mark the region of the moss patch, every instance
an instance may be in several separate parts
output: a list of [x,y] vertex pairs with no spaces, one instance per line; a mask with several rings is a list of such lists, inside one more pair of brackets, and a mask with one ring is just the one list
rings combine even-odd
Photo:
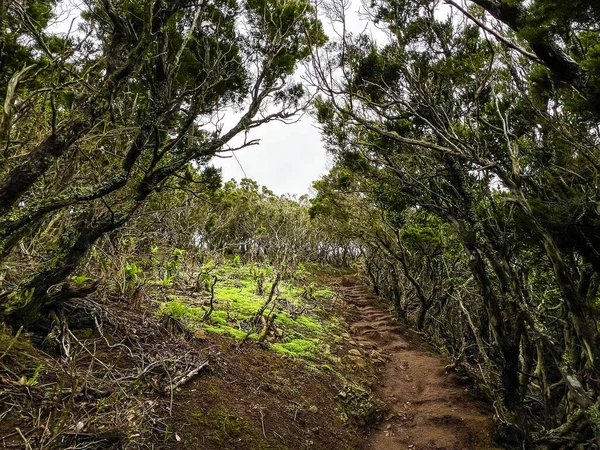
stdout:
[[293,339],[292,341],[285,343],[276,343],[272,345],[273,349],[279,352],[289,356],[300,357],[311,357],[316,355],[318,348],[318,339],[312,339],[311,340],[305,339]]
[[228,448],[236,448],[241,442],[245,448],[255,450],[284,450],[288,448],[273,439],[267,439],[258,432],[257,428],[253,426],[243,419],[227,412],[215,410],[210,410],[205,413],[196,412],[192,414],[189,419],[189,424],[196,427],[206,428],[207,432],[207,438]]
[[[238,329],[228,326],[216,326],[206,325],[202,328],[207,331],[219,334],[228,334],[233,337],[237,339],[243,339],[247,333]],[[252,335],[250,338],[254,338]]]
[[296,322],[301,325],[307,328],[308,330],[316,332],[322,331],[323,327],[312,319],[304,316],[303,316],[296,318]]
[[[208,292],[200,292],[200,303],[198,293],[194,298],[186,297],[187,293],[182,292],[170,293],[167,298],[169,301],[161,303],[157,316],[177,321],[180,326],[192,333],[199,330],[220,334],[226,334],[236,339],[243,339],[251,328],[249,321],[265,304],[275,278],[275,271],[269,266],[222,264],[212,272],[218,277],[213,304],[214,309],[208,321],[203,320],[208,308]],[[284,280],[280,282],[275,303],[270,305],[264,312],[264,317],[273,314],[275,318],[265,339],[272,349],[287,356],[314,359],[318,357],[327,359],[329,352],[329,344],[340,340],[344,327],[343,321],[330,313],[330,308],[335,299],[335,295],[331,290],[302,278]],[[249,337],[256,340],[261,333],[261,329],[255,329]],[[260,284],[264,295],[256,294]]]

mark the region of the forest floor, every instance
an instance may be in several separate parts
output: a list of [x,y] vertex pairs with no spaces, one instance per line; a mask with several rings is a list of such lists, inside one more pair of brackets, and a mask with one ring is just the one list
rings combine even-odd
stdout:
[[[43,351],[28,342],[26,336],[16,337],[0,326],[0,448],[54,449],[67,448],[105,449],[276,450],[401,450],[482,450],[499,448],[492,443],[493,411],[457,376],[444,370],[447,361],[432,352],[414,333],[399,324],[356,277],[339,274],[305,274],[302,283],[281,283],[276,303],[265,312],[262,331],[248,335],[248,321],[265,303],[268,292],[256,294],[257,267],[227,266],[214,271],[220,279],[210,319],[205,319],[209,295],[183,280],[170,288],[158,286],[147,291],[143,302],[127,302],[103,293],[86,307],[95,309],[96,321],[89,329],[69,331],[70,341],[47,337]],[[62,350],[47,348],[53,339]]]

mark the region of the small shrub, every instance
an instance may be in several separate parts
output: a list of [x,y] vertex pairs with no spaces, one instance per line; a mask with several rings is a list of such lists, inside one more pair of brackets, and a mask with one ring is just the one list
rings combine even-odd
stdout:
[[85,274],[80,274],[82,275],[79,275],[71,277],[71,280],[75,285],[80,286],[84,285],[87,281],[91,280],[92,279]]
[[174,275],[169,276],[167,272],[166,271],[163,275],[163,276],[160,281],[160,285],[164,287],[171,287],[173,284],[175,277]]
[[174,277],[177,273],[181,267],[184,252],[185,251],[181,249],[175,248],[172,253],[168,261],[165,266],[168,275]]

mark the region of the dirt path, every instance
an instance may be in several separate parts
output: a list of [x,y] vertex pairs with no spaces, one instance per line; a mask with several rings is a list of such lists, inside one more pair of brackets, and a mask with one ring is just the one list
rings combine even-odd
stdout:
[[424,349],[422,342],[403,326],[392,321],[392,317],[385,309],[375,306],[373,297],[365,286],[342,287],[344,298],[360,319],[351,325],[351,334],[359,346],[379,351],[388,361],[381,370],[375,396],[382,400],[393,414],[391,418],[379,424],[371,437],[369,448],[376,450],[398,450],[402,449],[419,450],[487,450],[498,449],[491,440],[492,418],[493,414],[487,406],[475,398],[473,394],[458,384],[457,378],[445,372],[443,360]]

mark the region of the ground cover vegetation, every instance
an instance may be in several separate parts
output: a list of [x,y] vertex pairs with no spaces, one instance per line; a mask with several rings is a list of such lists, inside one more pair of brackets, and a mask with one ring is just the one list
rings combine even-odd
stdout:
[[[347,355],[351,340],[341,313],[343,305],[337,293],[323,283],[337,273],[351,272],[357,256],[328,240],[310,220],[308,200],[276,196],[247,179],[238,184],[232,181],[215,190],[160,194],[140,208],[139,216],[98,241],[65,282],[71,290],[85,289],[87,294],[63,300],[30,327],[22,325],[1,328],[0,355],[3,445],[12,448],[153,448],[188,445],[192,448],[300,448],[310,441],[321,441],[310,448],[354,448],[360,438],[351,430],[375,419],[378,413],[371,392],[374,370],[362,353]],[[253,380],[239,387],[226,379],[251,375]],[[260,401],[248,409],[242,399],[258,395]],[[277,432],[268,436],[262,430],[266,419]],[[274,227],[272,238],[265,239],[265,227]],[[325,268],[333,262],[342,269]],[[327,427],[317,426],[326,416]]]
[[[447,368],[467,373],[494,404],[502,444],[519,448],[596,448],[600,447],[599,216],[598,201],[600,65],[600,10],[596,1],[520,0],[377,0],[365,5],[365,14],[386,38],[347,32],[345,1],[315,5],[301,0],[131,1],[89,0],[59,24],[63,2],[48,0],[0,2],[0,290],[0,417],[10,432],[3,443],[18,448],[143,448],[161,442],[166,447],[183,439],[170,422],[176,419],[207,433],[195,443],[205,448],[233,447],[245,439],[257,448],[300,448],[318,445],[318,411],[326,412],[330,424],[370,421],[377,409],[356,377],[372,380],[372,368],[362,360],[342,360],[336,349],[346,346],[340,303],[332,290],[315,281],[321,265],[362,270],[377,294],[453,362]],[[209,160],[226,151],[255,145],[246,132],[274,120],[293,120],[311,105],[336,164],[315,186],[315,198],[277,196],[250,180],[224,182]],[[265,360],[283,376],[293,374],[323,403],[307,405],[296,402],[293,389],[282,381],[274,391],[297,406],[290,415],[307,423],[300,433],[266,434],[263,408],[257,418],[216,403],[226,386],[227,358],[259,378],[257,361]],[[189,383],[206,390],[201,407],[175,411],[173,406]],[[337,436],[337,427],[322,441],[351,447],[360,440]],[[336,25],[338,33],[327,41],[320,17]],[[304,87],[293,74],[300,63],[308,64]]]

